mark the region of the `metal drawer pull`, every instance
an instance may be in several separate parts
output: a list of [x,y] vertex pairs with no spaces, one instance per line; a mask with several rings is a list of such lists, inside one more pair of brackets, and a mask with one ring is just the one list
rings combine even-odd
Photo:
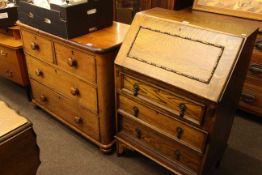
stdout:
[[70,91],[73,96],[78,96],[80,93],[78,89],[73,87],[70,89]]
[[182,104],[178,104],[180,105],[178,106],[180,111],[179,117],[183,118],[187,109],[186,105],[184,103],[180,103]]
[[71,57],[69,58],[68,58],[67,62],[70,67],[76,67],[77,66],[77,62],[76,59],[75,59]]
[[78,124],[81,124],[83,121],[81,117],[76,116],[75,118],[74,116],[74,122]]
[[33,42],[31,44],[31,49],[34,50],[39,50],[39,45],[37,43]]
[[255,46],[258,50],[262,51],[262,41],[257,41],[255,45]]
[[138,95],[139,90],[139,86],[136,82],[133,86],[133,95],[136,96]]
[[43,95],[42,96],[41,94],[40,99],[42,102],[47,102],[47,97]]
[[242,100],[246,103],[249,103],[250,104],[255,102],[256,100],[256,96],[251,94],[245,93],[244,92],[240,95],[242,96]]
[[1,49],[0,54],[1,56],[5,56],[5,57],[9,54],[7,53],[2,50]]
[[136,137],[139,139],[141,139],[141,134],[142,136],[141,130],[138,128],[136,128],[135,131]]
[[262,72],[262,66],[257,64],[252,64],[249,69],[252,73],[257,74],[261,74]]
[[180,139],[181,139],[182,135],[184,131],[181,127],[177,127],[176,132],[177,130],[177,138]]
[[39,69],[36,69],[35,72],[36,75],[39,76],[43,76],[43,72]]
[[176,160],[179,161],[180,161],[181,155],[181,151],[179,149],[175,151]]
[[138,107],[134,106],[132,109],[133,114],[136,118],[138,115],[139,111]]

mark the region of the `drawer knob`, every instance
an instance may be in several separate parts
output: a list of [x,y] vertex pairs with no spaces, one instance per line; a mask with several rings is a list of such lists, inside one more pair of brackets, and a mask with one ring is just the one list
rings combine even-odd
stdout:
[[254,95],[243,92],[242,92],[241,96],[243,101],[246,103],[251,104],[255,102],[256,100],[256,96]]
[[181,155],[181,151],[179,149],[175,151],[176,160],[179,161],[180,161]]
[[42,102],[47,102],[47,97],[43,95],[42,96],[41,94],[40,99]]
[[182,135],[184,131],[181,127],[177,127],[176,132],[177,130],[177,138],[180,139],[181,139]]
[[258,50],[262,51],[262,41],[257,41],[255,45],[255,46]]
[[139,139],[141,139],[141,134],[142,136],[141,130],[138,128],[136,128],[135,131],[136,137]]
[[6,73],[6,76],[10,78],[13,77],[13,72],[8,70],[4,73]]
[[33,42],[31,44],[31,49],[34,50],[39,50],[39,45],[37,43]]
[[67,62],[70,67],[76,67],[77,65],[77,60],[71,57],[69,58],[68,58]]
[[77,124],[81,124],[83,121],[81,117],[76,116],[75,118],[74,116],[74,122]]
[[80,93],[78,89],[73,87],[70,89],[70,91],[73,96],[78,96]]
[[9,54],[7,53],[2,50],[0,50],[0,54],[1,56],[5,56],[5,57]]
[[184,103],[180,103],[182,104],[178,104],[180,105],[178,106],[180,111],[179,117],[183,118],[187,109],[186,105]]
[[36,75],[38,76],[42,76],[43,74],[43,73],[40,69],[36,69],[35,72]]
[[134,106],[132,109],[133,114],[136,118],[138,115],[139,111],[138,107]]
[[262,74],[262,66],[257,64],[252,64],[249,69],[252,73],[257,74]]
[[133,95],[136,96],[138,95],[139,87],[139,86],[136,82],[133,86]]

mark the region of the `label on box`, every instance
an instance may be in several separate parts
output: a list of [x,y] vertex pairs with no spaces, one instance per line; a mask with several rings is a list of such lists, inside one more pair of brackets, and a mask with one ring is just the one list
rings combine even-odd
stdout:
[[6,12],[4,13],[0,13],[0,19],[4,19],[8,18],[8,13]]

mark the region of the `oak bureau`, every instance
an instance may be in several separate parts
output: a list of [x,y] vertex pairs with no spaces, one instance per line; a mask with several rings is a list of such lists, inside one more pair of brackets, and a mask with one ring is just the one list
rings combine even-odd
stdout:
[[[153,160],[176,174],[191,175],[206,175],[211,173],[215,166],[219,164],[226,146],[231,127],[250,59],[256,36],[258,30],[256,26],[238,19],[223,17],[213,14],[194,12],[190,10],[178,11],[172,11],[156,8],[137,14],[123,43],[115,61],[116,110],[116,132],[117,154],[122,155],[126,149],[135,150]],[[231,24],[224,26],[224,22]]]
[[112,101],[114,97],[113,63],[118,50],[123,39],[129,27],[127,24],[115,23],[110,27],[69,40],[63,39],[28,26],[20,22],[18,24],[21,28],[21,34],[24,45],[24,49],[26,57],[26,61],[31,85],[32,93],[33,103],[45,110],[70,127],[99,146],[102,152],[110,152],[114,141],[114,104]]

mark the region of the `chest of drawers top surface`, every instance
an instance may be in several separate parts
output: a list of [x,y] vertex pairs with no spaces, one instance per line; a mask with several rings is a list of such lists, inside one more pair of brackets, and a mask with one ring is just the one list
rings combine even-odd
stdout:
[[[187,14],[183,19],[186,21],[176,18],[176,12],[166,11],[159,9],[154,9],[147,12],[139,13],[135,19],[115,61],[116,64],[171,85],[196,95],[214,102],[220,102],[232,72],[239,58],[247,39],[254,34],[257,28],[253,26],[246,28],[238,29],[235,33],[231,28],[240,27],[240,21],[231,21],[230,29],[225,27],[221,30],[221,24],[212,20],[209,25],[203,26],[194,21],[194,13],[191,13],[192,18],[187,18]],[[211,17],[206,17],[205,20],[211,20]]]

